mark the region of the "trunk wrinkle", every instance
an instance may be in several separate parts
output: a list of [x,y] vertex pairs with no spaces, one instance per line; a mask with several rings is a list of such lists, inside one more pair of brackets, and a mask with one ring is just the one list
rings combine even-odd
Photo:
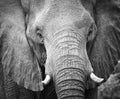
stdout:
[[59,75],[59,73],[64,72],[66,70],[70,70],[79,71],[80,73],[84,73],[84,71],[79,68],[73,67],[65,67],[65,68],[58,71],[56,75]]
[[66,41],[70,42],[71,45],[73,42],[77,42],[76,43],[78,46],[79,49],[80,45],[79,47],[80,41],[82,44],[83,41],[86,42],[84,38],[85,38],[82,32],[81,34],[81,31],[83,30],[79,29],[81,30],[77,29],[71,28],[65,28],[67,29],[62,29],[62,31],[59,31],[54,34],[53,41],[54,42],[53,45],[56,46],[57,49],[58,44],[61,44],[61,47],[64,43],[64,41],[66,45]]
[[[65,49],[69,49],[70,50],[75,49],[75,48],[80,50],[81,46],[78,47],[77,42],[73,41],[69,42],[71,41],[63,41],[59,43],[54,44],[56,45],[54,46],[58,49],[62,49],[60,50]],[[70,47],[71,47],[71,48],[70,49]]]
[[[67,54],[67,55],[60,56],[56,61],[55,65],[57,65],[55,66],[61,65],[65,62],[70,62],[70,61],[78,63],[80,63],[78,64],[84,66],[85,64],[85,63],[84,59],[80,57],[75,55],[71,55]],[[69,66],[68,65],[68,67],[69,67]],[[79,67],[79,66],[78,65],[78,67]]]
[[[82,83],[84,85],[84,82],[83,82],[78,79],[61,79],[64,81],[62,81],[57,82],[56,80],[57,84],[59,84],[72,81],[78,82],[77,83],[73,85],[76,85],[84,89],[85,86],[80,85]],[[71,89],[79,89],[80,90],[78,87],[74,87]],[[62,85],[61,87],[66,87],[66,85]],[[68,89],[68,88],[67,87],[67,89]],[[70,89],[70,88],[69,87],[69,89]]]
[[53,42],[51,46],[53,46],[52,51],[53,49],[54,54],[52,54],[53,56],[54,66],[54,70],[53,79],[55,79],[56,91],[58,98],[59,99],[83,99],[84,97],[85,86],[85,82],[87,78],[87,74],[88,74],[85,68],[87,67],[88,63],[86,49],[86,38],[84,34],[83,35],[84,31],[83,29],[77,29],[73,28],[69,27],[71,28],[65,28],[61,30],[60,30],[54,34],[53,35]]
[[[58,99],[66,99],[64,98],[68,99],[72,97],[76,99],[79,98],[77,99],[82,99],[84,96],[85,84],[86,78],[84,70],[84,65],[81,66],[81,63],[80,64],[79,60],[81,61],[80,58],[74,56],[74,58],[72,55],[68,57],[67,58],[67,54],[65,58],[64,56],[64,60],[62,57],[62,62],[61,61],[60,59],[55,62],[59,62],[58,61],[60,62],[61,62],[61,63],[57,64],[56,63],[56,67],[60,67],[56,69],[58,70],[54,72],[56,73],[55,79],[56,89],[56,90],[58,97]],[[71,61],[72,58],[72,63]]]
[[57,37],[65,35],[64,33],[66,32],[66,31],[72,35],[76,35],[76,37],[83,36],[81,35],[80,35],[79,31],[80,33],[79,29],[75,28],[69,26],[69,27],[62,28],[62,29],[57,31],[54,33],[54,37]]

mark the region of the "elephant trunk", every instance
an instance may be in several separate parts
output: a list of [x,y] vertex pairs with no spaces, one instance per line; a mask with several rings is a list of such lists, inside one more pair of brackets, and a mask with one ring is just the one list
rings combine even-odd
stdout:
[[80,68],[83,68],[84,65],[79,62],[80,61],[77,56],[74,56],[70,55],[72,56],[67,56],[65,57],[64,55],[65,60],[64,61],[63,60],[61,64],[57,64],[57,67],[59,67],[58,71],[56,71],[56,79],[55,77],[56,90],[58,98],[59,99],[83,99],[84,97],[85,81],[85,77],[86,79],[85,75],[84,70]]
[[[92,72],[92,68],[90,63],[88,59],[88,57],[86,51],[86,40],[83,33],[81,33],[79,32],[83,30],[78,31],[73,29],[69,29],[65,30],[66,29],[62,30],[58,31],[60,32],[55,33],[52,48],[51,46],[52,50],[52,57],[54,61],[54,65],[53,69],[54,73],[53,79],[55,80],[56,91],[58,98],[59,99],[82,99],[84,98],[85,82],[88,72]],[[88,71],[85,70],[89,69],[88,70]],[[51,56],[51,55],[47,55],[50,56]],[[49,52],[48,54],[50,54]],[[48,58],[49,60],[49,57]]]

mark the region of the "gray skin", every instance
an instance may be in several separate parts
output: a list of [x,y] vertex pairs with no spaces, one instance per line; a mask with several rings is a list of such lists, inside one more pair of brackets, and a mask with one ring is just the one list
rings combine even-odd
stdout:
[[105,98],[110,99],[119,99],[120,97],[120,93],[119,95],[120,91],[120,82],[119,84],[120,80],[120,60],[119,63],[115,66],[114,70],[107,80],[106,82],[99,86],[98,91],[98,99],[107,99]]
[[[89,36],[90,38],[94,37],[95,29],[95,25],[94,20],[92,16],[92,6],[93,2],[91,1],[87,2],[89,1],[84,2],[81,0],[30,0],[30,4],[24,4],[24,0],[23,2],[23,6],[26,12],[28,8],[29,10],[26,20],[27,24],[27,27],[26,36],[30,45],[30,46],[34,48],[34,43],[39,43],[37,44],[44,42],[46,50],[47,57],[45,67],[45,73],[46,75],[50,75],[52,77],[55,84],[55,87],[58,99],[83,99],[86,87],[86,81],[89,74],[93,72],[93,70],[87,54],[86,47],[86,43],[88,42]],[[35,53],[39,53],[37,49],[33,49]],[[32,85],[31,90],[35,89],[34,86]],[[92,32],[89,33],[90,29]],[[31,85],[28,84],[28,86],[31,86]],[[91,8],[88,10],[86,9]]]
[[[33,59],[28,57],[32,57],[32,52],[31,52],[25,36],[25,19],[22,7],[21,8],[21,4],[19,0],[0,0],[0,99],[34,99],[34,93],[31,91],[24,88],[23,89],[24,83],[20,82],[20,85],[22,86],[18,86],[14,81],[19,81],[20,77],[24,82],[27,82],[27,80],[30,80],[28,77],[26,81],[26,79],[23,75],[27,73],[26,70],[29,71],[29,68],[31,68],[38,65],[34,64],[33,63]],[[42,77],[38,74],[40,73],[37,73],[39,77]]]
[[[111,79],[109,82],[108,80],[104,86],[104,84],[98,89],[101,94],[98,96],[103,97],[98,99],[113,99],[116,97],[112,98],[112,97],[110,98],[111,93],[112,91],[113,93],[115,88],[118,93],[119,91],[120,90],[116,87],[112,85],[113,83],[117,83],[115,85],[119,87],[119,84],[116,82],[120,79],[114,80],[120,76],[118,75],[116,75],[112,76],[111,74],[111,78],[109,78],[110,75],[113,71],[117,63],[120,58],[120,45],[119,47],[120,41],[120,25],[119,27],[120,21],[120,11],[119,6],[116,0],[97,0],[97,3],[95,7],[97,9],[95,9],[96,11],[95,16],[97,28],[97,32],[94,40],[90,42],[89,41],[88,51],[88,55],[92,65],[94,69],[94,71],[97,76],[105,78],[106,81],[108,78]],[[89,88],[94,88],[99,85],[92,83],[90,81]],[[111,83],[111,85],[113,86],[109,86],[109,83]],[[110,87],[113,90],[109,90]],[[106,90],[103,90],[104,89]],[[107,93],[108,92],[110,93]],[[115,96],[115,93],[114,94]]]
[[95,5],[96,11],[95,16],[97,28],[97,32],[95,38],[92,42],[89,42],[88,51],[88,55],[92,65],[94,69],[94,71],[97,76],[105,78],[105,81],[113,71],[115,66],[120,58],[120,45],[119,47],[120,41],[120,32],[119,19],[120,13],[119,15],[120,10],[118,6],[119,5],[114,5],[113,0],[109,1],[110,0],[107,0],[103,2],[102,0],[98,0],[96,6]]

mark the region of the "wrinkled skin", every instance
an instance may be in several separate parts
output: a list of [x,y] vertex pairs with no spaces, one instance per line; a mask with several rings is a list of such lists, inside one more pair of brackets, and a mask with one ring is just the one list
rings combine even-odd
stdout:
[[[0,48],[1,73],[0,77],[3,77],[1,81],[1,86],[4,85],[4,80],[12,81],[11,79],[21,86],[34,91],[40,91],[44,90],[42,81],[44,77],[44,71],[42,66],[46,59],[45,68],[45,74],[50,75],[53,80],[58,99],[68,98],[69,99],[83,99],[85,94],[85,89],[94,88],[96,88],[96,84],[91,82],[87,84],[89,75],[94,70],[97,75],[106,79],[108,78],[114,67],[120,57],[119,46],[120,42],[119,37],[119,5],[113,0],[110,2],[107,0],[105,2],[98,0],[95,9],[95,13],[93,13],[93,4],[95,4],[95,0],[32,0],[21,0],[21,4],[24,10],[24,15],[18,1],[12,0],[13,1],[6,0],[2,0],[0,8],[0,26],[1,24],[0,33]],[[96,24],[98,29],[96,35],[96,28],[93,16],[95,17]],[[5,98],[4,91],[2,91],[1,96]],[[49,86],[44,89],[50,92]],[[86,49],[86,44],[88,44],[87,48],[88,50],[88,56]],[[28,95],[32,95],[27,89]],[[3,3],[6,5],[5,1],[8,2],[6,7]],[[19,93],[15,88],[14,92]],[[27,27],[26,34],[25,33],[25,27]],[[42,47],[44,42],[45,47],[46,48]],[[1,88],[0,90],[7,90],[3,88]],[[47,60],[45,54],[47,54]],[[15,86],[17,84],[11,84]],[[88,97],[85,97],[90,99],[89,95]]]
[[[21,4],[19,0],[0,0],[0,99],[36,99],[35,95],[37,94],[33,92],[24,88],[24,83],[22,82],[18,83],[19,85],[17,85],[14,81],[18,82],[20,78],[24,81],[26,81],[26,85],[28,81],[30,82],[29,77],[28,75],[25,79],[24,72],[25,74],[31,71],[28,69],[38,65],[33,63],[33,59],[29,57],[33,57],[26,39],[25,34],[25,19],[24,14],[22,9]],[[39,74],[38,72],[38,76],[41,77]],[[20,84],[22,86],[19,86]]]
[[[98,0],[96,5],[95,8],[95,19],[97,27],[97,32],[94,40],[88,43],[88,55],[92,65],[94,69],[94,71],[97,76],[105,78],[105,80],[107,80],[109,76],[113,71],[115,66],[120,58],[120,45],[119,47],[120,41],[120,28],[119,24],[120,24],[119,20],[120,12],[119,14],[120,10],[119,7],[112,2],[115,0],[109,0],[101,1],[103,0]],[[91,87],[97,86],[94,84]]]
[[105,98],[110,99],[119,99],[120,97],[120,93],[119,95],[120,91],[120,63],[118,63],[115,67],[113,72],[109,77],[107,81],[100,86],[99,85],[98,92],[98,99],[107,99]]
[[[105,78],[106,81],[108,79],[110,75],[113,71],[117,62],[120,58],[120,45],[119,47],[120,41],[120,25],[119,15],[120,17],[119,1],[115,0],[97,0],[97,3],[95,7],[95,11],[94,16],[95,14],[95,19],[97,27],[97,32],[94,40],[88,43],[88,55],[91,63],[94,69],[94,71],[97,76]],[[104,84],[98,89],[101,94],[103,93],[103,96],[103,97],[99,99],[106,99],[107,95],[109,94],[108,98],[107,99],[109,99],[111,95],[110,93],[106,93],[110,91],[108,91],[108,88],[110,88],[108,82],[105,85]],[[96,88],[97,85],[98,87],[98,84],[96,84],[90,81],[88,85],[90,85],[89,88]],[[111,84],[115,82],[119,88],[119,83],[118,85],[117,80],[114,79],[114,80]],[[117,75],[113,75],[112,78],[117,78],[117,76],[119,77],[119,75],[116,76]],[[104,91],[100,89],[103,88],[103,85],[107,91]],[[116,88],[115,88],[119,93],[119,89],[118,90],[116,86]],[[113,92],[114,89],[113,87],[113,90],[109,92],[112,92]],[[101,96],[102,96],[102,95],[98,95]],[[119,3],[116,3],[117,2]]]
[[[96,29],[93,17],[92,18],[93,13],[92,10],[93,2],[88,0],[89,1],[75,0],[30,0],[30,1],[27,5],[27,1],[22,3],[24,8],[28,12],[26,16],[27,27],[26,36],[30,46],[33,48],[38,48],[33,46],[36,46],[44,42],[46,50],[47,57],[45,67],[45,73],[46,75],[50,75],[53,80],[55,84],[55,87],[58,99],[83,99],[86,87],[86,81],[89,74],[93,72],[93,70],[90,62],[87,55],[86,48],[86,44],[88,40],[88,39],[92,39],[94,37],[95,29]],[[37,49],[33,49],[36,54],[36,57],[40,53]],[[32,84],[31,90],[35,89],[33,85]]]

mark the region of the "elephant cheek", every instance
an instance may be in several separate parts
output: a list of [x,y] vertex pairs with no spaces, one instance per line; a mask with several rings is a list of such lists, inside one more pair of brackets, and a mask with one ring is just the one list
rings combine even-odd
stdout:
[[87,74],[88,72],[87,76],[88,75],[94,71],[90,62],[86,51],[85,50],[86,62],[86,68],[85,69]]
[[54,65],[52,59],[51,57],[51,59],[47,57],[47,58],[45,66],[45,73],[46,75],[50,75],[52,78],[54,71],[53,73]]

